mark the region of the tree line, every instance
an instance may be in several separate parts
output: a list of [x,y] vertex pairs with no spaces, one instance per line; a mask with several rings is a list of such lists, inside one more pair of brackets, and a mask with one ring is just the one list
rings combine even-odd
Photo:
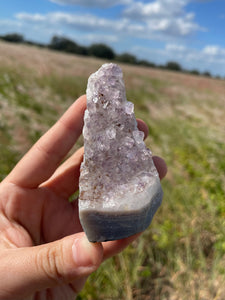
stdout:
[[[127,52],[121,54],[117,54],[112,48],[107,45],[103,43],[95,43],[88,46],[83,46],[68,38],[63,36],[58,36],[56,35],[52,37],[49,44],[43,44],[26,40],[21,34],[15,33],[12,33],[1,36],[0,35],[0,39],[8,42],[19,43],[34,45],[39,47],[43,47],[58,51],[79,55],[88,56],[93,56],[99,58],[130,64],[134,65],[138,65],[155,68],[165,69],[180,72],[190,73],[194,75],[203,75],[208,77],[212,77],[211,73],[207,71],[201,73],[196,69],[188,71],[182,68],[180,64],[175,61],[170,61],[163,65],[158,65],[154,63],[147,60],[138,59],[136,56]],[[219,78],[219,76],[216,77]]]

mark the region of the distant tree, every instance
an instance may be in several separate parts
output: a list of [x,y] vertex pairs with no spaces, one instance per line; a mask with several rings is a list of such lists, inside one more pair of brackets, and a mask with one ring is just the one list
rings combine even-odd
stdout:
[[156,64],[148,61],[146,60],[138,60],[137,63],[138,65],[150,67],[155,68],[156,66]]
[[117,55],[116,58],[117,61],[130,64],[137,64],[137,59],[134,55],[127,53],[122,53],[124,54]]
[[41,48],[46,47],[46,44],[44,44],[37,42],[26,40],[23,42],[28,45],[40,47]]
[[177,71],[181,71],[182,69],[182,68],[178,63],[173,61],[169,61],[165,66],[166,69]]
[[97,43],[99,44],[92,44],[88,49],[88,54],[92,56],[98,57],[100,58],[113,59],[115,58],[115,54],[113,50],[108,46],[102,43]]
[[77,54],[83,55],[87,55],[87,48],[83,46],[78,45],[77,43],[67,38],[59,36],[53,36],[49,45],[49,48],[61,51]]
[[24,39],[23,35],[15,33],[10,33],[12,34],[7,34],[1,37],[1,39],[2,39],[9,42],[19,43],[23,43],[24,41]]
[[206,71],[202,73],[202,75],[208,77],[212,77],[210,72],[208,71]]
[[190,71],[190,74],[196,75],[200,75],[200,72],[198,70],[194,69]]

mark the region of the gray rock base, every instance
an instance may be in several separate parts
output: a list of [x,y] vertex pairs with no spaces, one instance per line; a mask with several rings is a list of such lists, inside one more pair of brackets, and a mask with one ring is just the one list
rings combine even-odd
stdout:
[[163,192],[160,185],[152,198],[150,203],[140,211],[118,212],[115,211],[111,212],[103,212],[92,210],[83,210],[80,216],[82,225],[87,236],[90,242],[102,242],[106,241],[122,239],[143,231],[149,226],[152,220],[154,215],[161,204],[163,196]]

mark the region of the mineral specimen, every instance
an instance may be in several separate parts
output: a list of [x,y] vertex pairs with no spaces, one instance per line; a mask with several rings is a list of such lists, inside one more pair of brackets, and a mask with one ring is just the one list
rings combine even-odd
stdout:
[[92,242],[114,240],[124,238],[146,229],[149,225],[162,200],[162,191],[158,174],[152,159],[151,151],[147,149],[143,140],[144,136],[143,132],[138,130],[136,120],[134,114],[134,105],[126,100],[125,87],[123,81],[123,76],[120,67],[115,64],[104,64],[98,71],[89,77],[87,89],[87,108],[85,112],[83,133],[84,139],[84,159],[81,166],[81,170],[79,186],[80,191],[79,200],[79,215],[82,226],[88,238]]

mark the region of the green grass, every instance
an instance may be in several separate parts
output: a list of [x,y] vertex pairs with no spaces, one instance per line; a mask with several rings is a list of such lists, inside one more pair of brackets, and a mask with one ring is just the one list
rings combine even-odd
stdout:
[[[149,229],[123,253],[107,261],[88,280],[78,299],[125,299],[145,300],[182,299],[223,299],[225,276],[225,167],[225,126],[221,113],[224,109],[223,96],[225,92],[224,82],[179,74],[124,66],[124,74],[127,90],[127,98],[135,103],[136,116],[143,119],[149,127],[150,135],[147,140],[147,145],[151,147],[153,153],[164,157],[168,165],[168,176],[163,180],[164,200]],[[93,70],[93,65],[83,73],[79,74],[68,67],[62,68],[61,73],[46,61],[47,72],[42,75],[36,73],[31,60],[25,67],[1,65],[0,70],[0,144],[1,148],[0,169],[0,178],[3,179],[21,156],[59,117],[76,98],[85,92],[88,75]],[[72,63],[88,65],[89,61],[81,58]],[[23,145],[17,138],[20,131],[24,132]],[[44,59],[44,52],[40,51],[38,55]],[[58,57],[62,63],[61,54],[54,54]],[[200,85],[196,84],[196,80],[202,80]],[[100,62],[96,60],[96,69]]]
[[64,101],[69,98],[75,99],[77,98],[85,92],[86,88],[86,78],[83,78],[79,76],[74,77],[66,75],[60,76],[60,74],[50,74],[52,75],[44,76],[38,79],[38,81],[41,88],[50,88],[52,92],[53,93],[60,97],[61,101]]
[[9,132],[9,129],[2,123],[0,126],[0,147],[1,151],[0,160],[0,181],[8,174],[16,163],[18,159],[18,153],[11,148],[11,144],[12,140],[8,132]]

